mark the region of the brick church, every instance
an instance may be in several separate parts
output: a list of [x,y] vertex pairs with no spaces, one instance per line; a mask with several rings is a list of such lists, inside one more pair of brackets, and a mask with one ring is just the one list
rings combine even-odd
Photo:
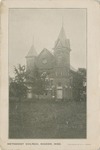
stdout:
[[70,53],[71,51],[69,38],[68,40],[66,37],[65,31],[63,25],[60,31],[59,35],[56,41],[55,42],[53,49],[53,53],[51,53],[48,49],[44,48],[40,53],[40,54],[37,55],[37,53],[34,47],[34,44],[33,44],[26,57],[27,70],[33,70],[36,65],[38,69],[41,73],[41,74],[46,73],[48,74],[47,80],[48,78],[49,82],[49,86],[46,87],[47,94],[51,95],[52,96],[57,98],[58,99],[72,99],[72,95],[71,78],[71,71],[72,69],[70,63]]

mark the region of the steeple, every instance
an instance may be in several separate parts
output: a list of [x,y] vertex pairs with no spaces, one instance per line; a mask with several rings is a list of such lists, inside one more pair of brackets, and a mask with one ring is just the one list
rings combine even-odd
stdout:
[[58,39],[62,41],[65,41],[66,40],[66,36],[65,31],[63,25],[62,27],[59,34]]
[[62,28],[64,26],[63,15],[62,17]]
[[64,24],[63,17],[62,15],[62,26],[59,34],[58,39],[63,40],[61,39],[66,40],[66,36],[64,28]]
[[34,41],[32,41],[32,45],[26,57],[27,70],[30,72],[32,72],[34,69],[37,57],[36,58],[37,54],[37,53],[34,47]]
[[62,25],[58,38],[55,43],[54,49],[60,48],[64,47],[62,48],[66,48],[70,49],[70,43],[69,39],[66,38],[65,29],[64,31],[63,23],[63,19],[62,21]]
[[26,58],[31,57],[37,56],[37,54],[36,50],[34,46],[34,38],[32,44],[32,45],[26,57]]

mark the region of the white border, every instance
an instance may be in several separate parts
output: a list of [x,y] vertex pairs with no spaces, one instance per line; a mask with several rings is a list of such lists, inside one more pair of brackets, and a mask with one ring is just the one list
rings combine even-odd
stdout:
[[[0,122],[1,126],[0,131],[0,141],[1,149],[14,150],[12,149],[18,150],[22,149],[37,150],[48,150],[46,149],[59,150],[97,150],[99,147],[99,136],[100,132],[99,119],[100,108],[99,95],[99,85],[98,81],[99,73],[99,64],[100,38],[100,7],[98,2],[91,0],[69,0],[63,1],[59,0],[59,1],[55,0],[43,1],[45,0],[40,1],[24,0],[17,1],[19,0],[8,0],[1,2],[1,57],[0,68],[1,72],[0,81],[1,86],[0,103]],[[49,141],[45,139],[36,140],[38,139],[24,139],[14,140],[8,139],[8,9],[10,8],[87,8],[87,134],[87,139],[50,139],[49,142],[53,143],[55,142],[59,142],[62,144],[59,146],[53,146],[55,145],[49,146],[39,146],[13,145],[7,145],[7,143],[24,143],[24,145],[27,141],[28,143],[43,142],[47,142]]]

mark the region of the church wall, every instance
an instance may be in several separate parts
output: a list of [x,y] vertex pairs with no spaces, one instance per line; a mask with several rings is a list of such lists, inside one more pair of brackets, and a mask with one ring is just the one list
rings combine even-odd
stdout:
[[26,62],[27,64],[27,70],[31,70],[31,72],[34,68],[36,60],[36,57],[28,57]]
[[54,65],[54,60],[53,55],[48,52],[45,52],[43,53],[37,57],[37,63],[36,61],[37,66],[39,69],[43,69],[46,70],[47,68],[47,70],[52,69],[53,69]]

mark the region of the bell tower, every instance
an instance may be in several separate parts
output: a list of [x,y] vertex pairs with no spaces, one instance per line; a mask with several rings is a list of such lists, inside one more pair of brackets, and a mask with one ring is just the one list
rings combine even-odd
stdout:
[[70,50],[71,52],[70,46],[70,42],[68,38],[67,40],[65,33],[63,25],[60,32],[60,33],[57,40],[56,39],[55,45],[53,49],[54,49],[54,53],[56,60],[56,65],[63,67],[65,67],[69,68],[70,66]]
[[64,29],[63,24],[62,27],[60,31],[59,35],[55,43],[53,50],[54,50],[55,62],[55,82],[56,88],[57,88],[61,87],[62,89],[62,99],[66,99],[64,98],[70,99],[70,95],[68,94],[69,92],[70,84],[69,80],[70,76],[70,51],[71,51],[70,47],[70,43],[69,39],[66,38],[65,30]]
[[27,71],[32,72],[34,69],[36,61],[37,55],[37,53],[34,47],[34,43],[33,43],[26,57],[26,61]]

